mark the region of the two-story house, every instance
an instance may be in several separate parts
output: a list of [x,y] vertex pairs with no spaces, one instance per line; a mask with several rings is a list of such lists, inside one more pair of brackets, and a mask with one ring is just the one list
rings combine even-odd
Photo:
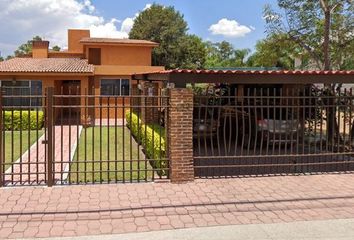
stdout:
[[[120,96],[126,96],[131,95],[134,89],[137,89],[137,82],[131,79],[133,74],[162,70],[165,67],[152,66],[152,49],[159,44],[143,40],[120,39],[106,38],[90,38],[90,30],[77,30],[70,29],[68,32],[68,49],[64,51],[55,51],[49,50],[49,41],[33,41],[33,48],[32,53],[26,56],[14,58],[0,63],[0,84],[8,95],[44,95],[44,91],[49,87],[54,87],[55,94],[62,95],[73,95],[78,94],[83,95]],[[29,105],[31,106],[39,103],[31,98],[13,98],[4,103],[13,106]],[[78,98],[77,102],[71,98],[70,102],[64,102],[61,104],[79,104],[83,105],[84,98]],[[95,98],[95,105],[104,104],[105,98]],[[107,112],[104,110],[101,114],[103,118],[107,117]],[[115,104],[122,104],[122,98],[119,98],[118,102],[111,102]],[[130,101],[128,97],[126,101]],[[79,112],[81,108],[77,108]]]

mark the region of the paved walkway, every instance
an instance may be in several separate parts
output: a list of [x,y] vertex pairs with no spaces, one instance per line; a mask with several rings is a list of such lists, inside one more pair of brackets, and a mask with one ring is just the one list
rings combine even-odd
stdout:
[[[5,185],[19,185],[35,183],[44,183],[46,178],[46,160],[45,162],[46,154],[46,145],[41,142],[46,138],[43,134],[36,143],[31,146],[30,150],[26,152],[6,171],[5,178]],[[55,126],[54,131],[55,140],[54,146],[55,162],[54,167],[56,172],[67,172],[63,174],[55,174],[55,180],[65,180],[67,176],[69,163],[74,156],[77,144],[82,128],[80,125],[79,127],[73,126]]]
[[[286,240],[313,240],[350,240],[354,239],[354,219],[341,219],[339,220],[313,221],[306,221],[287,223],[265,224],[236,225],[209,227],[197,228],[181,229],[136,233],[109,235],[74,237],[70,239],[74,240],[89,240],[93,239],[108,240],[217,240]],[[59,239],[61,238],[51,238],[51,240]]]
[[260,224],[316,220],[354,218],[354,174],[333,174],[331,175],[294,176],[242,178],[211,180],[198,180],[189,184],[154,183],[70,186],[48,188],[44,187],[0,188],[0,236],[4,238],[79,236],[103,234],[113,234],[211,226],[227,225]]

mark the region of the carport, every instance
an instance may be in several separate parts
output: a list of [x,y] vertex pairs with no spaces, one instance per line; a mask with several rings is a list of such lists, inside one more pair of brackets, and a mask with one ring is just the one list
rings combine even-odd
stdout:
[[354,171],[354,111],[353,106],[354,102],[351,85],[354,81],[354,71],[246,71],[238,70],[234,71],[216,70],[168,70],[137,75],[133,76],[136,80],[155,81],[164,81],[167,88],[185,88],[193,90],[193,160],[195,177],[219,177],[274,174],[340,172]]

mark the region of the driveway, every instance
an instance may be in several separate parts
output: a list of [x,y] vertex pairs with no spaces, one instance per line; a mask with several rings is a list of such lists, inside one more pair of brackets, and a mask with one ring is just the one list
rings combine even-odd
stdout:
[[70,186],[48,188],[44,187],[0,188],[0,237],[7,238],[55,237],[68,236],[82,236],[104,234],[116,234],[214,226],[260,224],[280,223],[336,219],[347,219],[354,218],[354,174],[326,174],[322,175],[265,177],[199,180],[185,184],[158,183]]

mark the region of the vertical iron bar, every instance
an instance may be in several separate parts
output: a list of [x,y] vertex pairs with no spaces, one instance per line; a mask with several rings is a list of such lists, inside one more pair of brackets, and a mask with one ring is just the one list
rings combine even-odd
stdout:
[[100,112],[99,135],[100,135],[99,140],[99,164],[100,168],[99,174],[100,178],[100,182],[102,185],[102,172],[103,168],[102,155],[102,125],[103,109],[103,101],[104,99],[101,95],[100,97],[101,101],[100,108]]
[[[93,101],[94,107],[93,105],[93,110],[95,114],[94,122],[94,126],[92,129],[92,150],[91,154],[92,163],[91,161],[92,179],[92,183],[95,184],[95,164],[95,136],[96,122],[96,118],[97,108],[99,108],[101,103],[99,98],[95,94],[95,90],[94,88],[92,89],[93,95]],[[99,104],[99,106],[96,106],[96,98],[98,98]]]
[[[118,112],[117,111],[118,107],[117,102],[117,96],[115,96],[114,99],[115,106],[114,107],[114,112],[115,130],[115,135],[114,139],[115,143],[114,161],[115,171],[115,181],[117,184],[118,178],[118,163],[117,165],[118,158],[118,154],[117,156],[118,150],[118,137],[117,128],[118,128],[117,124],[118,124],[117,120],[118,116],[117,117]],[[123,121],[123,126],[122,126],[124,129],[124,122],[125,116],[124,112],[122,117]],[[122,151],[124,151],[123,149]]]
[[[29,105],[28,107],[28,114],[27,118],[28,122],[28,132],[27,141],[28,157],[28,184],[30,184],[31,174],[31,156],[30,145],[31,143],[30,139],[31,133],[31,118],[30,120],[31,114],[31,109]],[[32,96],[29,96],[30,100]],[[31,100],[30,101],[31,103]]]
[[109,184],[110,180],[110,163],[111,165],[110,158],[110,98],[108,95],[107,102],[107,135],[107,164],[107,181]]
[[41,102],[39,100],[39,96],[43,93],[39,93],[39,89],[37,86],[36,96],[37,94],[36,109],[36,137],[37,141],[36,146],[36,181],[38,184],[39,180],[39,146],[40,143],[38,142],[39,138],[39,104],[37,103]]
[[5,131],[3,127],[3,92],[1,85],[0,87],[0,187],[2,187],[4,182],[3,180],[4,164],[4,153],[5,149],[3,146],[3,141],[5,142],[3,138],[3,133],[4,135]]
[[[60,136],[61,134],[60,141],[60,150],[61,152],[60,157],[60,161],[61,181],[63,181],[63,177],[64,167],[63,169],[64,163],[63,164],[64,159],[64,155],[63,157],[64,151],[64,145],[63,141],[64,135],[63,129],[64,107],[64,100],[63,96],[60,96],[61,102],[60,100],[61,105],[60,110],[60,132],[61,130]],[[63,86],[61,86],[61,95],[63,95]]]
[[[122,171],[123,183],[125,183],[125,126],[123,126],[122,131]],[[127,121],[125,113],[126,109],[125,108],[125,96],[124,95],[122,101],[123,101],[122,105],[123,109],[123,117],[124,121]],[[132,128],[132,124],[131,119],[130,117],[130,128]],[[133,130],[131,129],[130,129],[131,131]]]
[[[80,150],[80,144],[79,125],[81,124],[80,120],[81,121],[82,112],[81,99],[82,98],[81,94],[81,90],[80,86],[77,86],[75,99],[76,99],[75,103],[80,105],[76,105],[75,107],[77,108],[76,113],[77,122],[76,123],[76,162],[77,160],[76,169],[76,184],[80,183],[82,181],[78,178],[80,178],[81,170],[79,174],[79,170],[80,168],[82,163],[79,161],[81,161]],[[84,114],[84,118],[83,121],[85,121],[86,116]],[[71,164],[71,159],[69,159],[69,163],[67,164]],[[75,160],[74,158],[73,161]]]
[[54,88],[50,87],[47,90],[47,119],[48,137],[47,141],[48,155],[47,160],[48,158],[47,167],[47,183],[48,187],[54,186],[53,185],[53,146],[53,97],[53,89]]
[[84,109],[85,113],[84,114],[85,118],[84,123],[86,126],[84,126],[84,183],[87,183],[87,129],[91,124],[92,119],[90,119],[90,116],[88,112],[89,111],[88,106],[89,103],[88,98],[88,90],[89,89],[85,88],[85,104]]

